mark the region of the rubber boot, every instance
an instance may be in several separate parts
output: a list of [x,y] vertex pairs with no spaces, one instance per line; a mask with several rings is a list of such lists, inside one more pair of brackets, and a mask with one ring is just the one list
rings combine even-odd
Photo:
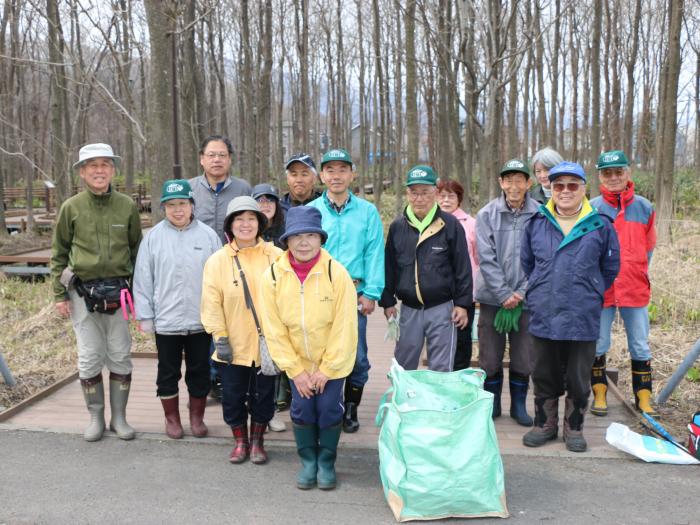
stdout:
[[591,382],[594,399],[590,411],[593,415],[600,416],[606,416],[608,413],[607,399],[606,398],[608,387],[606,372],[606,355],[604,354],[595,358],[592,369],[591,378]]
[[336,488],[336,478],[335,463],[337,455],[337,448],[341,432],[341,424],[329,428],[319,429],[319,437],[318,460],[317,483],[319,488],[323,490],[330,490]]
[[131,374],[121,375],[120,374],[110,373],[110,403],[111,413],[110,430],[114,431],[121,440],[130,440],[135,438],[135,430],[127,423],[125,415],[127,405],[130,391],[131,379]]
[[161,397],[160,399],[162,404],[165,416],[165,430],[168,437],[172,439],[178,439],[182,438],[184,433],[181,423],[179,408],[179,398],[176,394],[175,396],[166,398]]
[[631,360],[632,372],[633,389],[635,397],[635,405],[637,409],[648,414],[653,417],[658,416],[651,404],[652,388],[652,373],[650,360]]
[[318,465],[318,425],[301,425],[293,424],[293,430],[297,448],[297,452],[300,458],[302,466],[297,475],[297,489],[306,490],[313,488],[316,484]]
[[93,378],[81,379],[80,382],[87,408],[90,415],[90,422],[84,433],[84,439],[89,442],[97,441],[101,439],[105,431],[104,408],[104,388],[102,375],[101,373]]
[[232,433],[235,440],[235,446],[230,455],[229,460],[230,462],[235,464],[242,463],[248,458],[249,453],[248,428],[246,423],[232,427],[231,426]]
[[509,375],[509,384],[511,400],[510,411],[511,418],[515,419],[518,424],[524,426],[529,427],[533,425],[533,418],[526,412],[526,401],[529,384],[529,380],[528,376],[524,376],[511,372]]
[[264,448],[264,433],[267,428],[267,423],[260,423],[251,421],[250,438],[250,458],[252,463],[257,464],[265,464],[268,460],[268,456]]
[[563,436],[567,450],[574,452],[585,452],[587,448],[587,444],[582,433],[584,418],[588,403],[587,399],[579,400],[574,400],[566,396],[565,403],[565,408],[564,429]]
[[503,373],[501,370],[498,374],[487,378],[484,384],[484,390],[491,392],[494,396],[493,405],[492,418],[496,418],[501,416],[501,397],[503,382]]
[[189,416],[190,426],[193,436],[200,438],[206,437],[208,433],[208,429],[203,420],[207,398],[205,397],[198,398],[190,395],[189,398]]
[[279,382],[277,388],[276,402],[276,406],[278,411],[284,411],[290,409],[291,397],[291,388],[289,384],[289,380],[285,372],[282,372],[279,377]]
[[348,433],[356,433],[360,426],[357,415],[357,408],[362,400],[363,388],[353,385],[348,381],[346,381],[344,394],[345,404],[345,410],[343,420],[343,430]]
[[535,398],[535,415],[533,428],[523,436],[523,445],[531,447],[539,447],[556,438],[558,434],[558,398],[551,399],[539,398]]

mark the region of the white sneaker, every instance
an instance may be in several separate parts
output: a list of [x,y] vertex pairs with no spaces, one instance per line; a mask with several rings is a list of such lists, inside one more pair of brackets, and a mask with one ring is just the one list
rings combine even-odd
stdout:
[[280,419],[276,416],[273,416],[273,419],[269,421],[269,430],[273,431],[274,432],[282,432],[286,430],[287,428],[286,423]]

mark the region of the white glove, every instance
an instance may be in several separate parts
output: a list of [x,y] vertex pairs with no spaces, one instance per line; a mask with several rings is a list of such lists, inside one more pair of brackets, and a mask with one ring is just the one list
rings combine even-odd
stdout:
[[397,310],[396,316],[392,315],[388,320],[388,327],[384,337],[384,341],[392,340],[395,341],[399,341],[400,335],[400,331],[399,320],[400,314]]

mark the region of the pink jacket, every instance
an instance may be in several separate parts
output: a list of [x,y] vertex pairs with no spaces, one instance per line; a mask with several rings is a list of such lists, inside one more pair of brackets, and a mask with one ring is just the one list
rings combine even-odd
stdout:
[[475,286],[476,282],[476,278],[479,268],[479,264],[477,252],[476,235],[476,220],[459,207],[451,214],[456,218],[457,218],[464,229],[470,258],[472,274],[472,281],[474,285],[473,293],[473,297],[475,297],[477,291]]

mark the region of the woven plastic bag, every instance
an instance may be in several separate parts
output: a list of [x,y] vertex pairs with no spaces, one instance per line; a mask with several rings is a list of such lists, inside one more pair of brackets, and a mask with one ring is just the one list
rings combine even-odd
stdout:
[[397,521],[436,519],[452,517],[508,517],[504,483],[504,471],[492,418],[493,395],[483,390],[485,374],[481,369],[469,369],[453,372],[435,372],[427,370],[406,371],[394,360],[388,375],[392,385],[381,399],[375,423],[381,426],[378,443],[380,474],[386,499]]

